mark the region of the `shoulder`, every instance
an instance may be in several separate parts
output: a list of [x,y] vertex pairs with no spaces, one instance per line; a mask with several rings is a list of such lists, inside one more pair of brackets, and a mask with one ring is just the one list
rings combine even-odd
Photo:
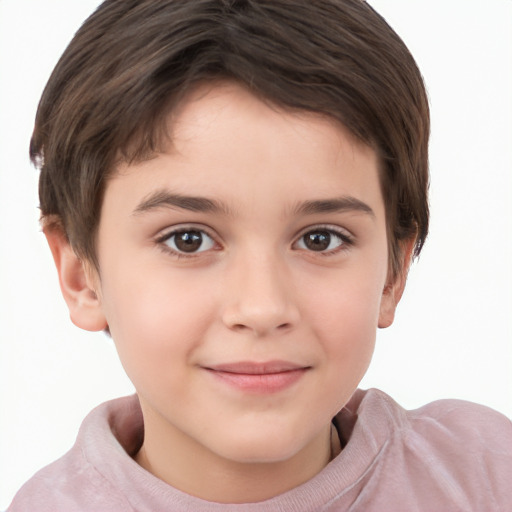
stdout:
[[111,429],[111,416],[129,410],[130,400],[123,398],[103,404],[91,412],[83,422],[75,444],[64,456],[42,469],[20,488],[7,512],[26,512],[36,510],[40,512],[77,512],[111,510],[124,510],[129,512],[132,508],[116,485],[105,471],[105,467],[97,463],[99,458],[103,459],[113,472],[118,469],[128,455],[119,450],[120,444]]
[[420,476],[418,485],[424,485],[426,480],[434,481],[437,488],[444,487],[446,495],[461,503],[465,502],[468,510],[503,510],[512,508],[512,493],[510,489],[512,478],[512,422],[502,414],[485,406],[460,400],[438,400],[415,410],[405,411],[404,428],[396,435],[400,440],[399,444],[407,459],[407,467]]
[[[412,429],[415,433],[431,440],[432,447],[439,446],[447,454],[460,450],[466,459],[485,459],[487,464],[494,464],[505,463],[509,465],[509,471],[512,471],[512,422],[502,414],[485,406],[459,400],[440,400],[426,405],[418,409],[406,413]],[[512,477],[512,473],[508,474]]]
[[433,402],[415,410],[405,410],[386,394],[377,390],[357,391],[351,414],[356,418],[353,432],[363,429],[365,444],[372,444],[378,447],[375,454],[373,471],[386,478],[394,493],[394,499],[404,502],[413,500],[418,506],[429,502],[434,510],[472,510],[479,511],[512,510],[512,492],[509,485],[512,480],[512,422],[503,415],[485,406],[458,400],[442,400]]
[[[104,500],[105,496],[109,496],[108,506],[118,506],[120,510],[132,510],[125,500],[117,496],[117,492],[111,486],[82,455],[79,450],[74,448],[61,458],[39,471],[20,488],[7,512],[27,512],[36,510],[40,512],[79,512],[97,510],[103,510],[97,506],[105,506]],[[98,502],[99,498],[103,502]]]
[[406,410],[394,401],[390,396],[376,389],[366,391],[358,390],[355,399],[358,414],[366,412],[370,409],[374,416],[379,416],[381,429],[386,424],[385,430],[406,434],[414,434],[436,440],[450,439],[454,444],[462,444],[467,448],[481,448],[487,450],[495,450],[502,454],[512,455],[512,421],[502,414],[486,406],[462,400],[448,399],[435,401],[414,410]]

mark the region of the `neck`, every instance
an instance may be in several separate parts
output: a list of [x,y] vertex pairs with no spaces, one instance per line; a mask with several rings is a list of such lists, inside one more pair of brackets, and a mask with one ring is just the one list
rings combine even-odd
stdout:
[[145,469],[172,486],[188,494],[208,501],[222,503],[253,503],[266,500],[288,491],[309,480],[324,468],[333,456],[333,449],[331,425],[327,425],[317,437],[288,459],[275,462],[241,462],[224,458],[206,448],[181,432],[174,432],[172,436],[163,437],[149,424],[145,425],[145,441],[135,459]]

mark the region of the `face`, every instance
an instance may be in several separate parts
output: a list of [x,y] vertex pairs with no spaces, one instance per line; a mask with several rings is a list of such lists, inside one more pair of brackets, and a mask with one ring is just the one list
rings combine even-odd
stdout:
[[100,271],[93,286],[125,369],[140,397],[146,424],[146,444],[155,436],[168,446],[193,445],[197,456],[244,462],[277,462],[296,456],[324,436],[331,419],[351,397],[370,362],[378,323],[385,324],[394,304],[387,283],[388,262],[384,204],[379,184],[376,152],[354,140],[343,127],[321,116],[308,113],[293,113],[265,104],[238,85],[224,84],[197,89],[174,115],[170,128],[172,142],[165,152],[148,161],[120,167],[106,188],[98,235],[97,251]]

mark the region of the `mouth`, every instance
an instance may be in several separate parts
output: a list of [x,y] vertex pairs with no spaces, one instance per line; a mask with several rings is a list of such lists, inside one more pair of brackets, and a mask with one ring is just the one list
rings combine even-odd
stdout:
[[243,362],[229,363],[202,367],[215,378],[228,385],[242,391],[259,394],[276,393],[290,387],[299,381],[311,368],[310,366],[304,366],[285,361],[275,361],[261,362],[241,361]]

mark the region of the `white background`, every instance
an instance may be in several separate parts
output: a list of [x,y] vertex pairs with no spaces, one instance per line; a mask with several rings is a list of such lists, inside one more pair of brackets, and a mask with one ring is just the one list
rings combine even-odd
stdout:
[[[432,104],[431,184],[432,232],[420,261],[414,265],[395,326],[379,333],[375,360],[361,386],[382,388],[409,409],[441,397],[457,397],[486,404],[512,417],[512,71],[512,0],[372,0],[373,4],[405,40],[423,71]],[[109,398],[132,392],[132,386],[124,375],[111,342],[102,334],[85,333],[72,326],[58,288],[57,278],[45,240],[38,227],[37,173],[28,162],[28,145],[38,99],[52,69],[75,30],[97,4],[98,0],[0,0],[0,510],[7,507],[16,489],[38,469],[61,455],[71,446],[81,420],[92,407]]]

